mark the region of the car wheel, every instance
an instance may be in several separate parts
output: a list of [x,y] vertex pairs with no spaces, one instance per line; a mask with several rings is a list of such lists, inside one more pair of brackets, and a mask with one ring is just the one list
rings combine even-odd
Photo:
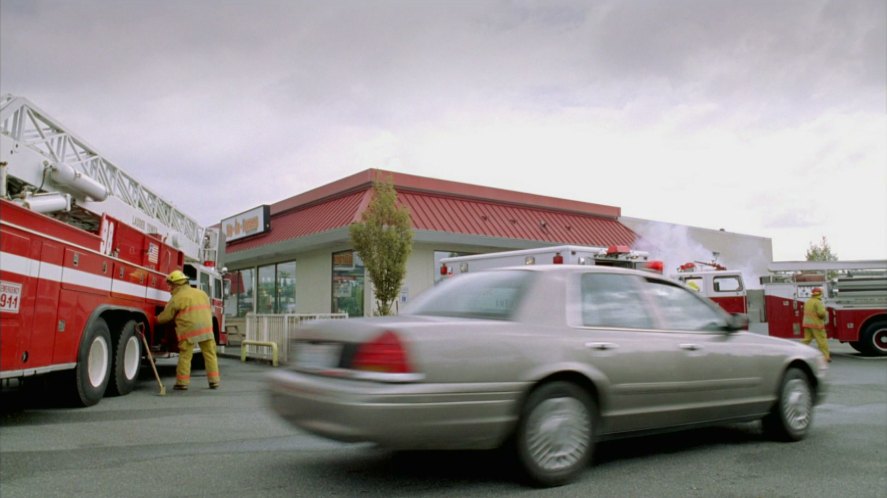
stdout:
[[809,379],[806,374],[795,368],[791,368],[785,374],[778,395],[777,401],[768,415],[763,418],[762,422],[765,433],[776,440],[785,441],[797,441],[803,439],[806,435],[812,422],[813,408],[813,395]]
[[876,320],[867,326],[862,335],[861,345],[866,349],[862,353],[872,356],[887,356],[887,320]]
[[594,403],[587,392],[574,384],[566,382],[552,382],[541,386],[531,393],[521,413],[515,441],[519,463],[533,484],[544,486],[558,486],[574,479],[588,466],[594,446],[594,426],[596,413]]
[[130,320],[123,327],[117,341],[114,351],[114,357],[111,380],[108,389],[110,395],[126,395],[133,390],[139,375],[141,364],[142,347],[139,336],[135,332],[136,324],[135,320]]

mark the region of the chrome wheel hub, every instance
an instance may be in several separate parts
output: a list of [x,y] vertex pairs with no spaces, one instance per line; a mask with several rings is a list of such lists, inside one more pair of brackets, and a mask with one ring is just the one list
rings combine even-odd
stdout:
[[588,452],[591,436],[591,421],[590,416],[584,404],[573,398],[565,397],[545,400],[535,408],[528,419],[527,430],[527,446],[530,456],[540,467],[549,471],[554,471],[569,467],[581,459]]
[[810,423],[812,411],[812,397],[807,383],[800,379],[791,379],[784,387],[782,406],[783,412],[787,425],[796,431],[804,430]]

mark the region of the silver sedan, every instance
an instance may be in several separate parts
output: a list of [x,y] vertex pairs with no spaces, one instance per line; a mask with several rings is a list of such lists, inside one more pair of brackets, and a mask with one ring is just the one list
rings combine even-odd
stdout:
[[764,431],[778,440],[793,441],[804,438],[810,428],[814,405],[823,398],[827,365],[817,350],[797,343],[747,332],[744,316],[726,314],[720,307],[678,283],[647,272],[600,267],[553,265],[501,269],[452,277],[426,292],[398,316],[325,321],[299,330],[289,341],[290,361],[286,368],[274,372],[269,379],[270,406],[277,414],[302,430],[338,441],[368,441],[393,449],[470,449],[509,448],[532,485],[553,486],[569,482],[588,466],[595,443],[601,439],[738,421],[761,420]]

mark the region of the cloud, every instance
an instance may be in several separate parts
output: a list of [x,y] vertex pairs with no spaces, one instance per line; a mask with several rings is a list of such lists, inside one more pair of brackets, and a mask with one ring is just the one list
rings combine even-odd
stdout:
[[[862,211],[873,227],[886,226],[887,72],[885,5],[881,0],[711,2],[707,0],[594,1],[274,1],[38,1],[4,0],[0,5],[0,90],[26,95],[110,159],[206,225],[263,203],[273,202],[367,168],[377,168],[623,207],[627,215],[774,237],[774,253],[802,256],[808,241],[834,233],[833,247],[843,256],[857,253],[862,236],[845,229]],[[887,253],[887,241],[873,228],[867,255]]]

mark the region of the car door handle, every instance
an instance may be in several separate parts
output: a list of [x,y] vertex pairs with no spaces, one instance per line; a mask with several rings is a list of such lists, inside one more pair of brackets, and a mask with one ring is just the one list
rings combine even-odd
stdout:
[[682,343],[684,344],[680,344],[680,348],[685,350],[692,351],[696,351],[702,348],[696,344],[688,343]]
[[618,347],[615,343],[599,342],[589,342],[585,344],[586,348],[602,351],[614,349]]

